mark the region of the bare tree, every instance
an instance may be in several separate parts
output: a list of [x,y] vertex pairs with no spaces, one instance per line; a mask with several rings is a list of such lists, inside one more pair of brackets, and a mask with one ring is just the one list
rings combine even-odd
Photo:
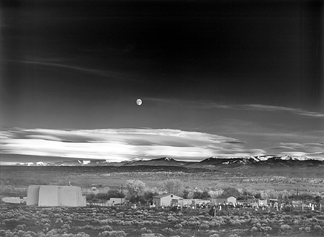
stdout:
[[165,180],[163,184],[164,189],[169,193],[178,194],[176,195],[181,195],[183,190],[183,183],[178,179],[168,179],[170,180]]

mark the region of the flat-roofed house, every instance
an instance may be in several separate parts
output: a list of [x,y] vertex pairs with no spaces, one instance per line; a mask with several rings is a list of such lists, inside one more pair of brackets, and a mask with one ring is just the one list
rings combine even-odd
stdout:
[[156,195],[158,196],[153,196],[153,204],[155,204],[157,206],[169,206],[178,205],[178,204],[182,205],[183,198],[175,195],[174,194],[170,194],[166,193],[168,194]]
[[106,203],[108,204],[106,205],[112,206],[117,204],[119,205],[124,203],[125,202],[125,198],[110,198]]
[[232,204],[236,204],[237,202],[237,201],[236,197],[232,196],[227,196],[229,197],[219,197],[215,199],[212,199],[212,202],[216,204],[227,204],[231,203]]
[[261,206],[267,206],[268,204],[268,200],[266,199],[258,199],[258,205]]

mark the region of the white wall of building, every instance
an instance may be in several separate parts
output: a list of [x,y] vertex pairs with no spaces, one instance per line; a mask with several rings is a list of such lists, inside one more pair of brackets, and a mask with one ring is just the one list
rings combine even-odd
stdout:
[[237,201],[238,200],[234,197],[228,197],[227,200],[228,204],[229,203],[235,204]]
[[108,206],[109,205],[121,204],[125,202],[125,198],[110,198],[107,202]]
[[58,186],[42,185],[39,190],[39,198],[38,205],[41,206],[59,206],[59,195]]
[[173,200],[181,205],[182,204],[182,200],[183,200],[181,197],[171,194],[163,197],[156,198],[158,197],[153,197],[153,203],[157,206],[171,206],[171,203]]
[[38,185],[31,185],[28,187],[27,196],[27,200],[26,204],[29,205],[38,205],[39,196],[39,192],[40,186]]

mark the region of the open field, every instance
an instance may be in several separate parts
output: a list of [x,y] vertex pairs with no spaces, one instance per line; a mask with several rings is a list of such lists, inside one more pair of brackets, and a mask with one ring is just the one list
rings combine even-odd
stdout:
[[[211,216],[208,209],[184,209],[180,211],[172,211],[166,208],[162,209],[143,207],[133,210],[128,206],[112,207],[52,208],[43,208],[20,205],[12,205],[0,203],[0,236],[42,237],[46,236],[83,237],[126,236],[133,237],[175,236],[186,237],[190,236],[205,237],[272,236],[276,237],[287,236],[307,237],[314,236],[324,236],[324,213],[317,211],[307,211],[296,210],[292,211],[256,210],[250,208],[230,209],[219,213],[215,216]],[[156,187],[161,189],[163,180],[170,179],[178,179],[182,181],[185,187],[198,187],[199,189],[228,187],[278,190],[293,190],[294,189],[323,192],[323,174],[317,176],[318,169],[314,167],[313,173],[309,169],[302,172],[285,168],[270,170],[230,169],[209,170],[205,169],[184,169],[180,167],[61,167],[37,167],[1,166],[0,187],[0,196],[26,196],[28,185],[41,184],[70,185],[69,184],[81,186],[85,191],[91,187],[100,185],[104,191],[105,187],[118,188],[128,180],[133,179],[140,179],[150,188]]]
[[39,184],[68,185],[69,183],[86,188],[96,185],[100,185],[103,187],[118,188],[128,180],[133,179],[138,179],[144,182],[146,186],[151,188],[156,187],[158,188],[162,186],[162,181],[168,179],[178,179],[182,181],[185,187],[197,188],[201,189],[210,188],[222,188],[227,187],[244,188],[258,190],[297,190],[295,189],[317,192],[324,192],[324,173],[317,167],[305,169],[301,168],[295,168],[291,169],[287,168],[265,169],[260,168],[256,169],[223,168],[218,170],[198,169],[187,169],[179,167],[98,167],[82,167],[78,166],[66,167],[31,167],[9,166],[1,166],[0,169],[1,176],[0,177],[1,184],[0,193],[2,195],[10,193],[10,188],[20,189],[19,193],[26,189],[28,185]]

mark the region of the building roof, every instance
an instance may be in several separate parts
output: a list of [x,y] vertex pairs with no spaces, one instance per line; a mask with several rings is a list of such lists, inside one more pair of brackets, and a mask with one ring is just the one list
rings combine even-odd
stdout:
[[38,187],[36,188],[41,187],[46,187],[51,188],[49,187],[54,188],[71,188],[75,189],[75,188],[79,189],[81,187],[77,186],[68,186],[64,185],[66,186],[62,185],[30,185],[28,186],[32,188],[34,187]]
[[178,196],[173,194],[167,193],[159,195],[156,196],[153,196],[153,198],[161,198],[166,197],[172,195],[175,197],[182,198]]
[[215,199],[225,199],[232,198],[230,197],[237,198],[235,196],[220,196]]

